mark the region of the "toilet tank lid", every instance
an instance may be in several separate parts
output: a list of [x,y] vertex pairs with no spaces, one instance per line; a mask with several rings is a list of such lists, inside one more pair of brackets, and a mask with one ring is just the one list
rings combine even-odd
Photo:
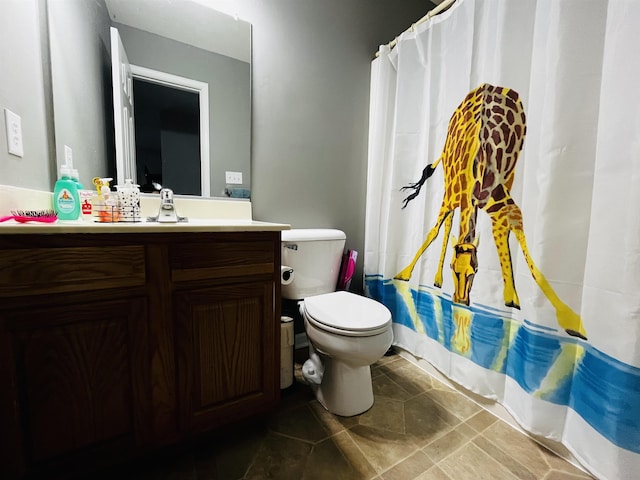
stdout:
[[281,237],[282,241],[293,242],[311,241],[334,240],[342,240],[346,239],[346,235],[343,231],[335,229],[292,229],[288,230],[283,230]]

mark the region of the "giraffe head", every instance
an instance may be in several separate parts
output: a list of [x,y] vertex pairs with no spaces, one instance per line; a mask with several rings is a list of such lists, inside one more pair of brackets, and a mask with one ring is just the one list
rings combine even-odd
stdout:
[[460,243],[454,244],[454,255],[451,264],[454,286],[453,302],[466,305],[470,304],[470,293],[474,277],[478,267],[477,254],[478,238],[472,243]]

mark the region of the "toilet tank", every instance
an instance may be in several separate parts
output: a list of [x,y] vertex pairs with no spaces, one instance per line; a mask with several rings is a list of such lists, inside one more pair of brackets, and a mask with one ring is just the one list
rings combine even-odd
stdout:
[[335,291],[345,245],[346,237],[344,232],[334,229],[292,229],[282,231],[282,255],[281,264],[292,268],[294,272],[293,282],[288,285],[282,285],[282,297],[286,299],[298,300],[311,296]]

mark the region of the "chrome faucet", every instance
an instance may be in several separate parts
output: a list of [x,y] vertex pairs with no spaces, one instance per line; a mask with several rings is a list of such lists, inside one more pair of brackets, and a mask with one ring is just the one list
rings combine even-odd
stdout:
[[160,207],[158,215],[155,217],[149,217],[147,221],[155,221],[161,223],[169,223],[186,222],[188,218],[179,216],[176,211],[173,196],[173,191],[167,187],[160,190]]

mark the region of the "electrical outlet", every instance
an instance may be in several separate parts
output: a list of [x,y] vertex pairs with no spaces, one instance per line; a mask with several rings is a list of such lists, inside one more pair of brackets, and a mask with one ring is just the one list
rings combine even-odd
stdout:
[[242,172],[225,171],[226,177],[226,184],[241,184],[243,183],[242,176]]
[[5,109],[5,118],[8,152],[16,156],[21,157],[24,155],[21,123],[21,117],[8,109]]

